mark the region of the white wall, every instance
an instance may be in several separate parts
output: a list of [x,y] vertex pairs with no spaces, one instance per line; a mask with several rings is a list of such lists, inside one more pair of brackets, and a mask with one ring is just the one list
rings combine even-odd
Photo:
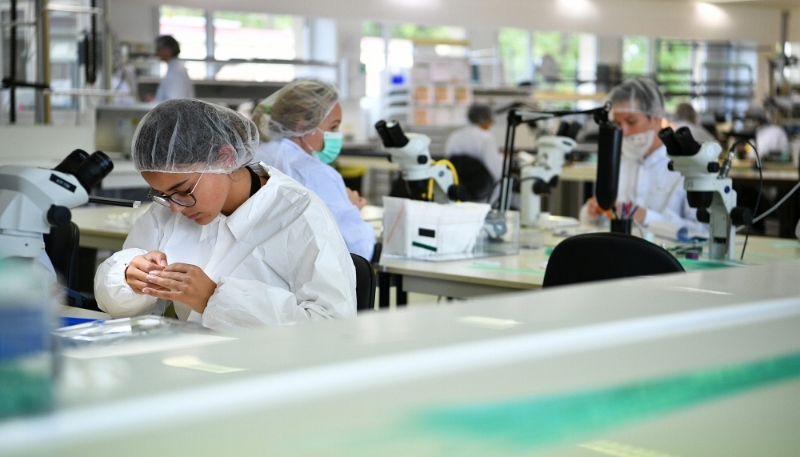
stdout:
[[128,0],[112,0],[110,7],[109,22],[112,30],[120,40],[130,42],[147,44],[151,45],[154,51],[154,43],[159,31],[157,27],[158,22],[157,17],[157,6],[143,2]]
[[[167,0],[163,3],[214,9],[223,8],[233,10],[265,12],[336,18],[381,20],[389,22],[474,27],[517,27],[541,30],[551,30],[593,33],[601,35],[640,35],[699,40],[746,40],[769,46],[780,39],[780,9],[773,7],[761,7],[737,4],[705,4],[691,1],[647,0],[506,0],[490,2],[483,0],[348,0],[344,2],[332,2],[319,0],[300,0],[293,2],[273,0],[241,0],[223,6],[218,0]],[[148,25],[143,13],[132,15],[131,10],[150,5],[160,5],[163,0],[112,0],[112,17],[126,16],[111,22],[121,25],[118,32],[122,38],[128,35],[141,37],[147,34]],[[791,38],[800,40],[800,9],[796,9],[791,21]]]

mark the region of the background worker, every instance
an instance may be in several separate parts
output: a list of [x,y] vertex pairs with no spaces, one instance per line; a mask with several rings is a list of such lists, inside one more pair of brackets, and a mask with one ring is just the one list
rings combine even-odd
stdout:
[[167,63],[167,72],[158,87],[155,96],[148,96],[145,101],[153,101],[157,103],[169,100],[181,98],[195,98],[195,93],[193,83],[189,77],[183,61],[177,57],[180,53],[180,47],[177,41],[171,35],[161,35],[156,40],[156,55],[163,61]]
[[679,104],[676,109],[673,122],[671,125],[675,131],[682,127],[687,127],[691,132],[694,139],[700,143],[712,141],[716,141],[716,138],[711,133],[698,123],[698,118],[697,113],[692,105],[684,102]]
[[296,180],[319,196],[333,215],[350,252],[361,256],[368,260],[373,260],[375,237],[373,227],[362,219],[359,211],[367,202],[357,192],[347,188],[341,175],[330,165],[340,153],[342,146],[342,134],[339,130],[342,114],[338,92],[334,86],[321,80],[309,78],[298,80],[288,84],[257,106],[252,117],[258,127],[262,142],[256,152],[256,159],[276,168]]
[[[695,209],[689,207],[683,185],[683,178],[680,173],[667,170],[667,165],[670,160],[665,147],[657,135],[661,127],[664,114],[664,98],[654,81],[644,77],[638,77],[622,83],[610,91],[611,117],[623,130],[622,152],[617,201],[618,206],[630,202],[637,208],[632,217],[645,227],[654,222],[666,222],[685,227],[692,231],[707,231],[705,225],[697,221]],[[582,208],[580,217],[582,222],[601,222],[607,220],[595,197],[591,197]]]
[[502,174],[503,154],[501,154],[493,136],[489,131],[493,123],[492,109],[487,105],[479,104],[474,104],[469,107],[467,115],[469,124],[451,133],[446,142],[445,149],[445,155],[448,159],[454,155],[466,155],[474,158],[481,162],[490,174],[494,182],[500,181]]

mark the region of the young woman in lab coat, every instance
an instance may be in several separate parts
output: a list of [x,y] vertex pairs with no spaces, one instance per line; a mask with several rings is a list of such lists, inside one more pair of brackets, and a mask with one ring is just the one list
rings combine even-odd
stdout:
[[359,255],[368,260],[372,259],[375,242],[374,230],[371,225],[363,220],[359,210],[366,204],[366,200],[345,186],[342,176],[329,165],[339,155],[342,145],[342,133],[338,131],[342,118],[342,110],[338,100],[338,91],[331,84],[315,79],[302,79],[290,83],[262,102],[255,109],[252,117],[259,129],[262,141],[256,152],[256,159],[276,168],[290,176],[315,193],[323,200],[335,218],[349,251]]
[[152,313],[158,299],[173,301],[178,316],[217,330],[262,326],[355,315],[355,272],[351,259],[333,218],[317,196],[274,168],[261,163],[250,165],[259,138],[254,122],[231,110],[197,100],[181,99],[161,103],[142,119],[133,138],[133,158],[136,168],[151,187],[150,195],[154,203],[135,223],[122,249],[100,265],[95,278],[95,294],[99,307],[116,318]]
[[[648,78],[638,77],[627,81],[614,88],[608,96],[612,106],[611,117],[623,129],[622,153],[617,200],[618,206],[624,203],[631,203],[637,208],[632,217],[645,227],[655,222],[665,222],[687,228],[691,231],[707,231],[706,226],[696,220],[696,210],[689,206],[683,184],[684,180],[680,173],[668,170],[669,159],[665,147],[657,135],[662,126],[662,119],[664,115],[664,99],[655,82]],[[596,198],[592,196],[582,208],[580,217],[582,222],[604,222],[606,217],[599,207]]]

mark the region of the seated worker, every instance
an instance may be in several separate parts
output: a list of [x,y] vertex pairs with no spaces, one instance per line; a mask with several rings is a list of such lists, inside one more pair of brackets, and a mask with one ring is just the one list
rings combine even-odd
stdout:
[[716,141],[716,139],[711,133],[698,123],[697,114],[693,106],[688,103],[680,103],[676,109],[673,122],[670,126],[676,131],[682,127],[687,127],[691,131],[692,135],[697,142],[701,143],[705,142]]
[[[758,149],[758,152],[762,158],[771,153],[791,153],[788,136],[786,132],[782,127],[770,123],[766,111],[762,105],[758,103],[752,103],[745,112],[745,123],[753,125],[755,132],[755,145]],[[747,147],[747,157],[755,160],[755,153],[752,148]]]
[[256,159],[278,169],[318,195],[326,205],[336,221],[349,251],[372,261],[375,244],[374,228],[362,219],[359,210],[366,204],[366,200],[345,186],[342,176],[330,165],[339,154],[342,146],[342,134],[338,131],[342,116],[342,110],[338,100],[338,92],[332,84],[315,79],[301,79],[288,84],[257,106],[252,117],[258,127],[262,142],[256,151]]
[[[622,83],[610,91],[611,117],[623,130],[622,152],[617,199],[617,206],[629,202],[639,207],[632,216],[636,221],[645,226],[660,220],[696,231],[706,231],[705,225],[697,221],[695,209],[689,207],[683,185],[684,180],[680,173],[667,170],[669,160],[665,146],[657,136],[664,113],[664,99],[655,82],[648,78],[638,77]],[[581,210],[580,218],[582,222],[602,222],[607,220],[597,203],[596,197],[591,197]]]
[[494,138],[489,130],[493,122],[492,110],[488,105],[474,104],[469,107],[467,115],[469,124],[451,133],[446,142],[445,149],[445,157],[448,158],[454,155],[468,155],[482,162],[491,175],[494,182],[499,181],[502,177],[503,156],[500,152]]
[[356,315],[355,270],[349,253],[331,215],[317,196],[279,171],[264,164],[250,164],[259,140],[256,127],[247,117],[225,108],[197,100],[181,99],[162,102],[142,118],[131,144],[134,165],[151,188],[149,196],[155,202],[134,224],[121,250],[100,265],[95,277],[95,296],[100,308],[116,318],[152,313],[158,299],[173,300],[177,316],[219,330],[281,324]]

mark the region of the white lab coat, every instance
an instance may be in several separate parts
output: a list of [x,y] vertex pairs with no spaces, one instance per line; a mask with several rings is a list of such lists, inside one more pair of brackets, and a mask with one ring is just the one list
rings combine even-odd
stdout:
[[[153,311],[157,300],[153,297],[134,293],[125,280],[125,270],[133,257],[154,250],[165,252],[169,263],[186,263],[199,266],[217,285],[202,316],[192,310],[188,320],[201,322],[205,327],[221,330],[283,324],[328,318],[354,316],[356,311],[355,269],[333,218],[318,197],[276,169],[260,164],[254,170],[268,173],[270,177],[266,184],[228,217],[221,214],[210,224],[201,226],[179,214],[172,214],[169,208],[154,204],[136,221],[121,251],[117,252],[99,267],[95,277],[95,294],[99,307],[116,318],[145,314]],[[176,302],[176,310],[181,317],[189,308]]]
[[445,156],[450,157],[457,154],[461,154],[470,156],[482,162],[491,175],[494,181],[499,181],[502,176],[503,155],[500,153],[494,138],[490,132],[474,124],[470,124],[451,133],[446,142],[445,149]]
[[[757,129],[755,141],[758,151],[762,158],[771,152],[775,152],[790,153],[791,151],[787,134],[784,129],[776,125],[765,125]],[[754,159],[756,154],[752,151],[751,155]]]
[[[669,159],[665,146],[661,146],[642,162],[623,156],[621,158],[617,203],[632,202],[647,211],[643,226],[647,226],[654,222],[665,222],[687,228],[691,231],[702,232],[707,232],[707,225],[697,221],[696,214],[696,209],[691,208],[688,204],[684,187],[684,179],[680,173],[667,170]],[[588,213],[587,205],[584,204],[579,217],[583,223],[593,222]]]
[[167,72],[158,87],[155,96],[154,101],[158,103],[169,100],[183,98],[195,98],[195,93],[193,83],[189,77],[183,61],[177,58],[173,58],[167,62]]
[[318,195],[333,215],[337,223],[349,251],[363,257],[368,260],[372,259],[375,242],[374,228],[362,219],[359,209],[349,199],[342,176],[334,169],[306,152],[295,143],[288,139],[281,139],[262,144],[257,148],[255,158],[278,169]]

